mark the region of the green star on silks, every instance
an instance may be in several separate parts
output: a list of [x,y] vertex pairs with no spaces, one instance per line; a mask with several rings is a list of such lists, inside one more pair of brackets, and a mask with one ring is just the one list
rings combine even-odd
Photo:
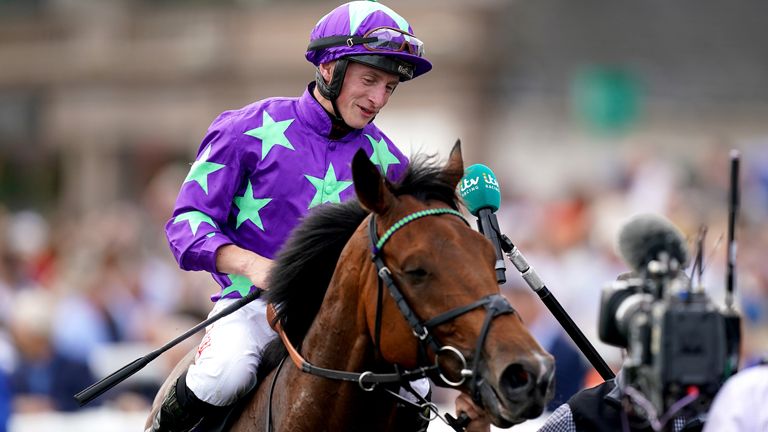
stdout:
[[249,180],[247,188],[243,196],[236,196],[234,199],[234,204],[238,207],[239,211],[236,223],[236,229],[240,227],[241,224],[247,220],[249,220],[263,231],[264,231],[263,223],[259,214],[260,210],[269,203],[273,199],[269,198],[257,199],[253,197],[253,190],[251,182]]
[[262,160],[266,158],[273,146],[278,145],[285,147],[292,150],[295,150],[291,143],[286,137],[285,132],[290,125],[295,119],[291,119],[275,122],[267,112],[263,110],[263,119],[262,126],[243,132],[245,134],[262,140]]
[[340,203],[340,193],[351,185],[352,185],[352,181],[341,181],[337,180],[334,168],[330,163],[329,167],[323,179],[311,176],[305,174],[305,176],[312,184],[316,188],[316,192],[308,208],[312,208],[318,205],[329,202],[336,203]]
[[198,229],[200,224],[204,222],[207,223],[216,229],[216,225],[211,217],[199,211],[190,211],[183,213],[179,214],[174,220],[174,224],[184,221],[188,221],[193,234],[195,236]]
[[365,135],[368,139],[373,149],[373,152],[370,159],[373,164],[380,166],[383,174],[386,175],[387,171],[389,165],[397,164],[401,163],[394,154],[390,151],[388,146],[383,138],[379,141],[376,141],[371,135]]
[[233,292],[237,291],[243,297],[247,295],[250,291],[252,284],[251,280],[244,276],[236,274],[227,274],[227,277],[230,281],[232,283],[221,292],[220,296],[223,297]]
[[202,188],[206,195],[208,194],[208,175],[223,168],[226,165],[211,162],[207,162],[211,151],[211,145],[209,145],[192,165],[190,170],[184,182],[185,183],[192,181],[196,181]]

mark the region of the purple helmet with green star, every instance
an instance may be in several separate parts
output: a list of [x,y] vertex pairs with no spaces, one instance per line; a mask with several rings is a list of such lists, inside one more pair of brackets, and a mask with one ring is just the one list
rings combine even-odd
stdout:
[[335,60],[345,60],[342,64],[342,76],[336,78],[327,84],[340,90],[347,60],[365,64],[399,76],[401,81],[409,80],[430,71],[433,65],[424,57],[424,45],[414,34],[412,28],[404,18],[389,8],[375,1],[352,1],[336,8],[320,19],[310,35],[310,42],[306,54],[306,59],[316,66]]

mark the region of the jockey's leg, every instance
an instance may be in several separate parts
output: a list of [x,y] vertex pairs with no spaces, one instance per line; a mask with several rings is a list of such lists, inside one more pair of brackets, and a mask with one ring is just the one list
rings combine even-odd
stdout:
[[183,432],[188,431],[202,420],[203,417],[215,411],[217,407],[202,401],[195,396],[189,389],[186,384],[186,371],[179,376],[176,382],[168,391],[160,409],[154,417],[150,432]]
[[[256,372],[260,359],[261,350],[277,334],[269,327],[266,316],[266,304],[261,300],[256,300],[209,326],[199,347],[193,363],[176,387],[176,400],[172,399],[170,392],[156,418],[162,421],[166,415],[170,422],[172,417],[182,419],[184,425],[195,420],[192,426],[205,416],[216,410],[232,404],[240,397],[247,393],[256,383]],[[223,299],[218,301],[209,316],[213,316],[237,299]],[[183,394],[190,396],[191,404],[184,405],[178,396]],[[184,431],[188,429],[169,429],[152,429],[153,432],[166,431]]]

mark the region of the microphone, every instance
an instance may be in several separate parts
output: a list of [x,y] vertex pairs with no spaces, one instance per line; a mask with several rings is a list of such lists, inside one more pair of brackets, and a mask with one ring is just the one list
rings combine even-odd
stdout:
[[459,192],[469,212],[478,218],[477,222],[478,230],[492,243],[496,256],[495,270],[498,284],[502,284],[506,282],[504,259],[500,240],[501,234],[495,213],[499,208],[501,196],[498,182],[495,175],[487,166],[480,164],[475,164],[467,168],[459,184]]
[[[634,217],[620,230],[618,242],[618,251],[625,262],[633,271],[639,274],[661,272],[683,268],[688,264],[689,255],[686,243],[681,232],[668,220],[660,216],[651,214],[642,214]],[[653,262],[660,263],[661,267],[648,266]]]

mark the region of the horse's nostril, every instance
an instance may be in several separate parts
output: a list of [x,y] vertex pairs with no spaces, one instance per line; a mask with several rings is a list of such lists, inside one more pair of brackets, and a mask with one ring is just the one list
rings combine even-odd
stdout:
[[524,369],[522,365],[514,364],[506,368],[501,377],[501,382],[504,389],[515,390],[527,387],[531,379],[530,374]]

